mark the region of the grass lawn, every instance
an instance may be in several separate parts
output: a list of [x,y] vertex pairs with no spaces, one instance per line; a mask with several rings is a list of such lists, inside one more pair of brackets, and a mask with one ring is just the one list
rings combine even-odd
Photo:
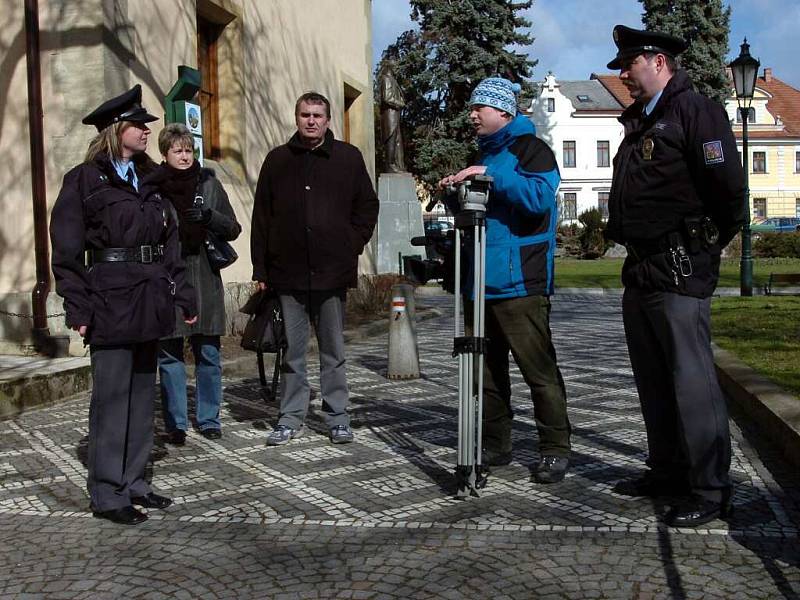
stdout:
[[748,365],[795,395],[800,397],[800,297],[786,296],[763,296],[750,298],[732,297],[714,298],[712,302],[712,337],[719,346],[731,352]]
[[[623,259],[611,259],[581,260],[566,258],[558,258],[555,262],[555,287],[621,288],[620,273]],[[770,273],[800,273],[800,259],[773,258],[771,259],[754,259],[753,270],[753,288],[760,288],[767,282]],[[718,287],[732,287],[736,288],[740,287],[739,260],[735,259],[723,259],[720,272],[720,279]]]
[[[735,297],[714,298],[712,306],[712,335],[715,342],[763,375],[800,397],[800,297],[784,296],[758,296],[747,298]],[[582,260],[561,258],[555,261],[555,282],[557,287],[621,288],[620,273],[623,259]],[[753,274],[753,287],[756,291],[766,283],[770,273],[800,273],[800,259],[775,258],[771,259],[754,259]],[[739,259],[722,259],[719,287],[740,288]]]

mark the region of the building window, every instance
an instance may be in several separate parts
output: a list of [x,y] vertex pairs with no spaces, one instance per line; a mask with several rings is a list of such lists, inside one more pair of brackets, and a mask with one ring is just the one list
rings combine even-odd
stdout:
[[201,74],[201,87],[199,93],[199,97],[202,116],[203,140],[203,153],[205,157],[216,159],[220,158],[219,125],[219,101],[218,62],[217,55],[219,37],[225,27],[208,20],[198,13],[197,18],[197,59],[198,69]]
[[610,146],[608,141],[597,141],[597,167],[610,167]]
[[758,152],[753,152],[752,157],[752,173],[767,173],[766,162],[766,152],[760,151]]
[[562,220],[573,220],[577,219],[577,194],[573,192],[563,193]]
[[754,198],[753,203],[753,219],[765,219],[767,215],[767,198]]
[[[748,114],[748,123],[756,123],[755,114],[755,107],[750,106]],[[742,117],[741,112],[737,107],[736,114],[736,123],[742,123]]]
[[346,83],[344,85],[344,108],[343,123],[344,127],[343,136],[344,141],[348,143],[352,143],[351,126],[351,108],[360,95],[360,92]]
[[563,166],[566,168],[574,168],[576,165],[576,141],[563,141]]
[[608,219],[608,214],[609,192],[598,192],[598,209],[600,212],[603,219]]
[[795,173],[800,173],[800,151],[796,151],[795,154]]
[[800,198],[796,198],[796,215],[794,215],[798,218],[800,218]]
[[553,98],[547,98],[547,112],[551,113],[556,111],[555,110],[555,99]]

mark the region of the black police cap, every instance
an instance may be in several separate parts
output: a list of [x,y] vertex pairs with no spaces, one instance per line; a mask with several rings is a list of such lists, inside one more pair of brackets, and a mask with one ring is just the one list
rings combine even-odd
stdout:
[[158,117],[149,114],[141,105],[141,85],[137,84],[126,92],[103,103],[83,119],[82,124],[93,125],[100,131],[114,123],[122,121],[128,121],[140,123],[146,123],[158,120]]
[[684,40],[664,33],[633,29],[622,25],[616,25],[613,30],[613,38],[618,50],[616,57],[606,66],[610,69],[620,69],[623,60],[632,58],[646,52],[659,53],[674,57],[684,51],[688,45]]

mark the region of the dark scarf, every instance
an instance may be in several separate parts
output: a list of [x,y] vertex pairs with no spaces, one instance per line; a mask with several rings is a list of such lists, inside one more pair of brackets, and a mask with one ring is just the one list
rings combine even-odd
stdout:
[[173,168],[164,162],[161,166],[165,175],[161,185],[161,191],[171,202],[175,208],[178,216],[179,237],[184,255],[197,254],[202,249],[206,234],[206,228],[201,223],[186,223],[183,219],[183,214],[185,210],[192,207],[195,196],[198,190],[198,185],[201,169],[200,165],[196,160],[188,169],[182,170]]

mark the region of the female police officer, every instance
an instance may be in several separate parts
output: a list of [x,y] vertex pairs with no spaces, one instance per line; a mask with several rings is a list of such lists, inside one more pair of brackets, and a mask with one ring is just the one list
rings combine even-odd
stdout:
[[189,323],[196,319],[194,294],[183,278],[183,264],[180,260],[175,225],[155,187],[147,183],[147,175],[156,165],[145,155],[149,133],[146,123],[157,120],[141,106],[141,88],[138,84],[125,93],[107,101],[82,120],[84,124],[94,125],[99,133],[91,142],[84,162],[67,173],[52,212],[50,231],[53,254],[52,264],[57,291],[64,299],[67,325],[78,331],[90,347],[93,383],[89,418],[88,487],[94,516],[129,525],[141,523],[148,517],[132,506],[163,509],[173,501],[153,492],[144,477],[153,441],[153,413],[158,339],[174,330],[176,303]]

